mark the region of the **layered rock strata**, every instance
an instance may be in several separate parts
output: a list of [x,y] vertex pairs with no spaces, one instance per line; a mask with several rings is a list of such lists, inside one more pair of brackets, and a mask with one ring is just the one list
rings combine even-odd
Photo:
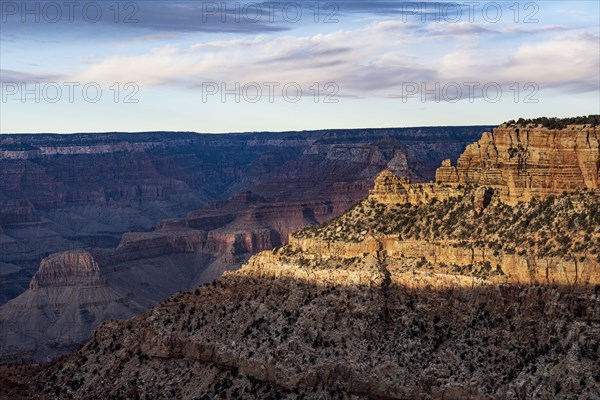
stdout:
[[[21,373],[30,384],[21,389],[31,396],[83,399],[91,393],[98,397],[171,398],[408,399],[592,399],[600,389],[600,298],[597,293],[600,282],[600,202],[596,188],[555,186],[547,192],[531,190],[532,201],[522,203],[517,192],[498,181],[491,185],[461,180],[458,168],[446,174],[459,177],[456,181],[413,185],[387,171],[378,176],[369,197],[331,221],[292,234],[287,245],[255,255],[240,270],[225,273],[221,279],[187,293],[178,293],[137,319],[103,324],[81,350],[52,364]],[[240,226],[268,212],[261,211],[233,221]],[[490,164],[491,177],[501,167]]]
[[443,184],[472,184],[499,189],[503,200],[511,204],[521,201],[528,201],[532,198],[581,189],[598,189],[600,168],[599,159],[599,149],[600,131],[598,126],[582,125],[570,125],[563,129],[550,129],[535,125],[519,126],[501,125],[490,133],[484,133],[479,141],[468,146],[458,160],[455,168],[447,159],[436,172],[436,182]]

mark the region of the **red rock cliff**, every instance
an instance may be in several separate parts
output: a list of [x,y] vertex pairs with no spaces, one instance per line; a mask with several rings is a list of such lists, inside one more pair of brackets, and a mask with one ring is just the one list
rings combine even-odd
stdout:
[[441,183],[458,184],[471,183],[500,189],[502,199],[511,205],[520,201],[527,201],[536,196],[543,196],[586,188],[598,189],[600,160],[599,149],[600,129],[587,125],[570,125],[563,129],[550,129],[537,126],[516,126],[501,125],[491,133],[484,133],[479,141],[468,146],[465,151],[458,159],[456,167],[451,166],[450,160],[446,160],[436,173],[436,182]]

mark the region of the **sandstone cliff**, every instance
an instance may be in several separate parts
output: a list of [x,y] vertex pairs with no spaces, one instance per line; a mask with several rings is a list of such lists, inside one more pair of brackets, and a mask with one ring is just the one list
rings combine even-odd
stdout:
[[499,282],[508,283],[579,285],[600,285],[600,197],[596,191],[582,190],[509,206],[499,190],[483,187],[466,186],[462,189],[446,184],[412,184],[385,171],[378,176],[369,197],[336,219],[316,227],[306,228],[290,236],[290,245],[310,254],[351,258],[383,252],[391,259],[412,258],[470,268],[478,264],[484,264],[490,272],[497,271],[502,275],[494,279]]
[[407,177],[400,178],[388,170],[384,170],[381,174],[378,175],[374,182],[374,188],[369,192],[371,197],[382,204],[410,204],[429,203],[434,200],[438,201],[442,201],[457,197],[463,193],[463,191],[448,185],[430,183],[416,184],[411,184]]
[[537,196],[545,196],[584,188],[598,189],[600,168],[599,159],[600,155],[599,150],[600,130],[598,126],[584,125],[571,125],[561,129],[551,129],[535,125],[504,125],[494,129],[492,133],[484,133],[477,143],[471,144],[459,158],[456,167],[452,167],[450,161],[446,160],[436,173],[437,183],[462,184],[469,183],[498,189],[503,199],[512,204],[521,201],[528,201]]

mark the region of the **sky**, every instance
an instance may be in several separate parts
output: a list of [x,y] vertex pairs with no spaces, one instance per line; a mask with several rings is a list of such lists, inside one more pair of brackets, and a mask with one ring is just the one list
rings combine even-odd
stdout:
[[128,1],[0,1],[0,133],[150,131],[238,132],[419,126],[497,124],[511,119],[551,116],[562,117],[600,113],[600,10],[598,1],[488,1],[428,2],[372,1],[280,1],[276,2],[148,0]]

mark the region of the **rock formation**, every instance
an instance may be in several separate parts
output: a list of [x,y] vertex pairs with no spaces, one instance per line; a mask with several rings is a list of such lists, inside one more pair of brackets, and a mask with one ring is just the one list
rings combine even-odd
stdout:
[[570,125],[562,129],[549,129],[538,125],[514,126],[505,124],[494,129],[492,133],[484,133],[479,141],[468,146],[464,153],[459,157],[456,167],[452,167],[450,160],[445,160],[436,173],[436,182],[444,184],[474,184],[498,189],[502,198],[511,205],[521,201],[528,201],[537,196],[544,196],[586,188],[591,189],[598,189],[600,172],[599,157],[599,148],[600,132],[598,126],[584,125]]
[[[80,399],[92,393],[98,397],[207,398],[279,398],[302,399],[343,398],[351,399],[374,398],[389,399],[426,398],[438,399],[573,398],[592,398],[600,389],[599,349],[600,345],[600,300],[597,295],[598,262],[586,264],[595,274],[589,281],[530,281],[528,264],[520,265],[521,280],[510,271],[489,269],[487,255],[467,248],[392,241],[371,230],[371,238],[355,243],[327,241],[327,229],[335,228],[340,219],[323,226],[318,239],[290,239],[290,245],[254,256],[241,270],[227,273],[219,280],[189,293],[179,293],[142,316],[131,320],[104,324],[81,350],[48,366],[23,372],[15,380],[32,382],[29,394]],[[363,216],[368,222],[370,213],[363,209]],[[377,208],[396,208],[378,203]],[[471,210],[464,210],[465,220]]]
[[415,184],[411,184],[408,178],[404,177],[400,178],[388,170],[384,170],[374,181],[374,187],[370,192],[370,197],[383,204],[426,204],[434,200],[442,201],[459,196],[463,192],[449,185],[444,185],[429,183]]
[[73,286],[88,287],[103,286],[105,282],[101,278],[98,264],[89,252],[79,250],[57,253],[44,259],[40,264],[40,268],[31,281],[29,289],[34,290],[50,287]]
[[0,311],[0,329],[2,346],[0,352],[0,359],[5,362],[29,362],[33,359],[41,361],[46,361],[60,354],[73,350],[80,343],[88,338],[98,324],[105,319],[108,313],[113,318],[129,318],[141,312],[143,308],[123,294],[118,293],[107,285],[106,280],[102,275],[98,263],[90,252],[78,250],[55,254],[41,261],[40,270],[34,276],[27,291],[3,305]]

